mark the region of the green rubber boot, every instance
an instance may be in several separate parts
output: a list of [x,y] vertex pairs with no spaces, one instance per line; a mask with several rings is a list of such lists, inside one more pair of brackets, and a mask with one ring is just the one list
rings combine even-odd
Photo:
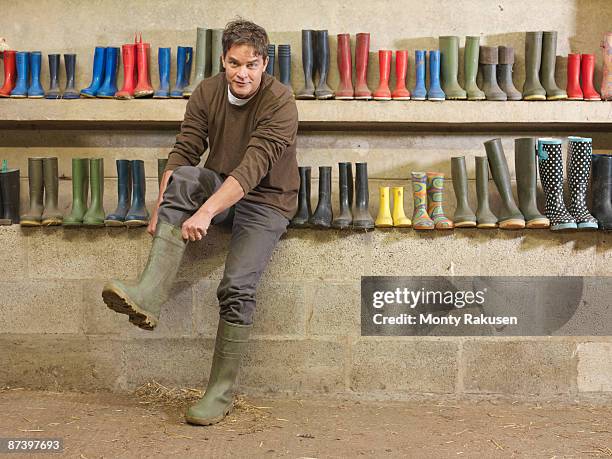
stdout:
[[104,226],[105,214],[103,206],[104,176],[104,167],[102,158],[95,158],[90,160],[90,174],[91,196],[91,202],[89,207],[83,217],[83,226]]
[[58,190],[59,186],[58,163],[58,158],[56,157],[43,158],[43,168],[45,195],[45,204],[42,216],[42,226],[54,226],[61,225],[63,216],[58,207]]
[[232,324],[220,318],[217,334],[211,370],[207,388],[204,397],[188,410],[185,417],[188,423],[199,425],[210,425],[220,422],[233,408],[233,390],[238,374],[241,358],[245,354],[252,325],[246,325]]
[[540,70],[542,55],[542,32],[527,32],[525,42],[525,82],[523,88],[523,100],[546,100],[546,91],[540,82]]
[[540,71],[540,80],[546,91],[546,96],[547,100],[562,100],[567,99],[567,95],[566,91],[558,87],[555,80],[556,55],[557,39],[557,31],[548,31],[543,33],[542,42],[542,57]]
[[168,299],[184,254],[187,242],[182,239],[181,229],[163,221],[158,221],[147,264],[140,277],[138,282],[123,282],[116,280],[109,281],[103,288],[102,295],[104,301],[110,309],[123,314],[127,314],[131,323],[143,329],[152,330],[158,323],[161,307]]
[[87,209],[87,205],[89,184],[89,170],[90,162],[89,158],[72,158],[72,181],[73,197],[71,213],[63,219],[63,226],[81,226],[83,222],[83,217]]
[[217,75],[221,71],[223,71],[222,61],[221,60],[223,52],[222,39],[223,33],[223,29],[212,29],[211,36],[211,77]]
[[477,226],[477,219],[469,204],[468,197],[468,178],[465,161],[465,157],[451,157],[451,173],[454,191],[456,198],[456,208],[453,219],[455,228],[471,228]]
[[537,176],[536,138],[517,138],[515,141],[515,160],[516,176],[519,208],[525,219],[527,228],[549,228],[550,224],[549,219],[540,213],[537,206],[536,198]]
[[197,27],[197,36],[195,58],[195,75],[192,83],[188,87],[183,90],[183,97],[189,98],[197,86],[202,80],[210,75],[211,71],[211,55],[212,31],[209,29]]
[[36,226],[40,226],[42,221],[43,205],[43,197],[44,191],[43,184],[44,180],[43,175],[43,157],[35,157],[31,158],[28,158],[28,176],[29,182],[30,204],[28,212],[20,217],[20,225],[29,227]]
[[465,100],[467,97],[466,91],[459,85],[458,79],[459,57],[459,37],[455,36],[441,36],[439,39],[439,44],[441,64],[441,83],[443,91],[446,95],[446,99],[457,100]]
[[475,156],[476,170],[476,186],[478,207],[476,212],[477,224],[477,228],[489,229],[493,228],[497,228],[498,219],[490,209],[489,200],[489,171],[488,160],[486,156]]
[[478,86],[476,81],[477,77],[479,60],[479,54],[480,46],[479,44],[480,36],[467,36],[465,44],[464,59],[465,88],[467,93],[467,100],[485,100],[485,94]]

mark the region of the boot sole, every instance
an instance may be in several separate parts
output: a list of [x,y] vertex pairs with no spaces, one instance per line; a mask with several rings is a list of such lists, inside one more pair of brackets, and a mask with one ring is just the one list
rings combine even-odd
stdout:
[[479,229],[495,229],[499,226],[498,225],[497,223],[481,223],[483,224],[478,224],[477,227]]
[[223,415],[215,418],[203,419],[198,418],[190,416],[185,415],[185,420],[190,424],[196,425],[207,426],[219,423],[227,416],[232,412],[233,408],[233,402],[232,405],[225,411]]
[[102,295],[105,304],[112,310],[119,313],[128,315],[131,323],[142,329],[149,330],[153,330],[157,325],[157,319],[149,315],[130,300],[128,296],[123,292],[117,289],[111,289],[107,290],[103,290]]
[[528,101],[544,101],[546,100],[546,96],[538,95],[534,95],[536,96],[525,96],[524,95],[523,100]]
[[562,100],[567,100],[567,96],[554,96],[550,97],[547,97],[546,101],[547,100],[551,101]]
[[41,226],[58,226],[62,225],[62,219],[56,218],[52,219],[48,219],[44,220],[41,222]]
[[529,229],[546,229],[550,227],[550,223],[548,219],[536,219],[531,221],[527,221],[525,227]]
[[133,227],[148,226],[149,222],[148,221],[140,220],[130,220],[124,222],[124,225],[129,227]]
[[523,229],[525,228],[525,224],[524,220],[514,219],[510,220],[504,221],[503,222],[499,222],[499,227],[500,229],[511,230],[516,230]]
[[20,222],[20,225],[26,227],[37,227],[42,226],[42,222],[40,221],[33,221],[23,220],[23,218]]
[[460,223],[454,222],[455,229],[456,228],[473,228],[477,227],[477,223],[474,221],[469,221],[465,222],[458,222]]
[[111,220],[105,220],[104,223],[105,226],[110,227],[124,227],[125,225],[123,221]]

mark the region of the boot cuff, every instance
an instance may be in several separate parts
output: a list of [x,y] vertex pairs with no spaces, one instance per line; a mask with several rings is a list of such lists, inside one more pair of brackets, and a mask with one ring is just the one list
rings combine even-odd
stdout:
[[498,47],[482,46],[480,48],[480,53],[479,60],[481,64],[498,64]]
[[498,63],[501,64],[514,64],[514,48],[510,47],[500,46],[498,52]]

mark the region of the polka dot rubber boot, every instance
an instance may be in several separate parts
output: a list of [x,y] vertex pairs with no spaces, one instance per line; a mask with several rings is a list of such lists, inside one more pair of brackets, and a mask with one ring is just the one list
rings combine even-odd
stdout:
[[540,179],[546,196],[545,213],[550,222],[550,228],[552,231],[573,230],[577,229],[576,221],[566,208],[563,197],[563,175],[562,142],[557,139],[544,138],[538,140],[538,159],[540,175]]
[[453,229],[454,225],[450,219],[446,217],[443,207],[444,203],[444,174],[437,172],[427,172],[427,187],[428,209],[428,214],[433,221],[436,229],[440,230]]
[[579,230],[598,230],[598,221],[592,216],[587,207],[586,203],[587,189],[591,171],[592,149],[592,138],[587,138],[569,136],[568,141],[568,182],[571,200],[568,210],[576,221]]
[[412,172],[413,196],[414,201],[413,226],[414,230],[433,230],[435,226],[427,211],[427,196],[426,187],[427,177],[425,172]]

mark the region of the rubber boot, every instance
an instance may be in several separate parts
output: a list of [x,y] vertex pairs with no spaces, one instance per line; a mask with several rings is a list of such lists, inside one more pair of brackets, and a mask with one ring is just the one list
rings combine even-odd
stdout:
[[125,224],[129,227],[146,226],[149,222],[149,213],[145,205],[146,191],[146,178],[144,166],[144,162],[141,160],[133,160],[131,163],[132,176],[133,182],[132,204],[125,218]]
[[601,85],[601,98],[604,100],[612,100],[612,32],[606,32],[604,36],[601,46],[603,50],[602,82]]
[[393,100],[410,100],[410,93],[406,87],[406,80],[408,64],[408,51],[404,50],[400,50],[395,52],[396,58],[396,85],[394,90],[391,95]]
[[593,85],[593,78],[595,63],[595,56],[592,54],[582,54],[581,59],[581,71],[582,89],[584,100],[589,101],[600,101],[601,99],[600,95],[595,89]]
[[[195,56],[195,73],[194,78],[189,86],[184,89],[183,93],[183,97],[189,98],[199,83],[211,74],[211,49],[212,31],[209,29],[197,27],[197,34]],[[168,80],[170,73],[169,68],[170,64],[170,60],[168,57]],[[160,81],[161,79],[161,54],[160,56]],[[157,93],[162,89],[160,86],[160,90],[157,91],[155,97],[158,97]],[[164,69],[166,64],[164,60]],[[170,49],[168,48],[159,48],[162,49]]]
[[535,100],[546,100],[546,91],[540,81],[540,71],[542,56],[542,31],[537,32],[526,32],[525,47],[525,81],[522,92],[523,94],[523,99],[528,101]]
[[7,226],[12,224],[12,219],[5,217],[6,212],[4,202],[5,204],[4,191],[3,193],[4,182],[5,176],[2,170],[0,170],[0,226]]
[[512,77],[513,73],[513,67],[515,60],[513,47],[499,46],[498,51],[497,80],[500,88],[504,91],[507,96],[507,100],[512,101],[517,101],[522,99],[522,94],[518,91],[514,85]]
[[513,197],[509,169],[500,139],[498,138],[484,142],[485,148],[493,179],[500,195],[502,204],[499,214],[499,228],[506,229],[512,230],[525,228],[525,221],[524,216],[516,205]]
[[304,73],[304,78],[305,82],[304,86],[296,95],[296,99],[310,100],[315,98],[313,77],[314,73],[314,36],[315,32],[312,30],[302,30],[302,62]]
[[[134,89],[134,98],[144,98],[154,96],[154,90],[151,83],[150,72],[150,43],[136,43],[136,59],[138,79],[136,87]],[[191,53],[189,56],[187,67],[184,74],[184,85],[188,85],[189,81],[191,66]],[[183,88],[181,88],[179,97],[182,97],[182,92]]]
[[96,97],[103,98],[114,98],[114,96],[117,91],[116,81],[118,64],[118,58],[119,48],[115,47],[108,47],[105,54],[104,81],[97,92]]
[[480,36],[467,36],[465,41],[464,60],[464,67],[465,87],[468,100],[485,100],[485,93],[477,86],[477,78],[479,61],[480,45]]
[[44,186],[43,163],[43,157],[34,157],[32,158],[28,158],[28,171],[29,193],[30,200],[29,209],[25,214],[21,216],[20,221],[21,226],[40,226],[42,222],[42,215],[44,208],[43,204]]
[[497,101],[507,101],[507,94],[500,88],[497,82],[497,77],[498,51],[497,47],[482,46],[480,49],[480,63],[483,79],[482,88],[485,94],[486,100]]
[[309,226],[309,221],[312,216],[311,199],[311,166],[298,167],[300,178],[300,186],[298,194],[298,208],[296,213],[290,222],[290,226],[296,228],[303,228]]
[[577,227],[575,220],[568,211],[565,205],[563,193],[563,172],[562,143],[559,139],[545,138],[540,138],[537,143],[538,160],[541,183],[546,196],[545,213],[550,222],[551,231],[575,230]]
[[488,229],[497,228],[498,224],[498,219],[490,209],[489,200],[489,168],[488,161],[486,156],[475,156],[476,172],[476,186],[478,206],[476,212],[477,228]]
[[526,223],[526,228],[549,228],[550,224],[549,220],[539,212],[537,205],[537,169],[536,140],[533,138],[519,138],[515,140],[515,162],[517,189],[519,208],[525,219]]
[[373,94],[373,100],[391,100],[392,96],[389,87],[389,82],[391,65],[392,55],[392,51],[388,50],[379,50],[378,54],[379,56],[379,85]]
[[149,254],[148,261],[137,282],[124,282],[116,280],[109,281],[103,288],[102,297],[107,306],[118,313],[127,314],[131,323],[145,330],[152,330],[158,323],[161,307],[168,299],[184,254],[187,242],[182,239],[181,229],[160,220],[157,224],[154,238]]
[[105,72],[107,48],[103,47],[96,47],[94,55],[93,70],[92,80],[90,86],[80,91],[81,96],[88,97],[96,97],[97,93],[105,80]]
[[117,173],[118,201],[117,206],[114,212],[106,216],[104,222],[105,226],[113,227],[120,226],[124,226],[125,218],[129,210],[130,206],[132,191],[132,181],[131,160],[116,160]]
[[427,172],[427,188],[428,214],[433,221],[436,229],[439,230],[454,229],[454,224],[450,219],[446,217],[444,210],[444,174],[437,172]]
[[370,100],[372,97],[372,93],[367,84],[367,71],[369,59],[370,39],[370,33],[358,33],[356,36],[355,61],[356,65],[356,78],[354,98],[358,100]]
[[276,45],[274,44],[268,44],[267,49],[268,65],[267,63],[266,70],[265,70],[268,75],[273,76],[274,76],[275,61],[276,51]]
[[[153,98],[160,99],[168,99],[170,96],[170,82],[171,60],[171,48],[158,48],[158,65],[160,86],[155,92]],[[185,90],[182,95],[185,96],[187,90]],[[191,93],[190,91],[186,97],[190,97]]]
[[398,187],[392,187],[391,192],[393,196],[393,208],[392,213],[393,225],[394,227],[407,228],[412,226],[412,221],[406,216],[404,208],[404,189],[402,185]]
[[42,226],[57,226],[62,224],[63,218],[62,213],[58,206],[59,180],[58,169],[58,157],[45,157],[42,162],[43,164],[44,188],[44,210],[42,214]]
[[555,79],[556,53],[557,41],[557,31],[543,31],[542,48],[542,61],[540,69],[540,80],[546,91],[547,100],[560,100],[567,99],[567,93],[562,89],[557,86]]
[[423,101],[427,99],[427,92],[425,84],[426,66],[426,51],[422,50],[415,50],[415,73],[416,79],[414,88],[411,96],[412,100],[416,100]]
[[8,50],[3,52],[4,68],[4,81],[3,85],[0,89],[0,98],[4,98],[9,97],[16,84],[17,77],[16,60],[16,51]]
[[332,222],[332,227],[338,229],[346,229],[351,227],[353,218],[351,213],[353,180],[352,175],[352,164],[349,162],[342,162],[338,164],[339,172],[339,214]]
[[27,98],[29,71],[29,53],[25,52],[16,52],[16,75],[17,73],[15,84],[10,94],[11,98]]
[[91,199],[90,205],[83,217],[83,225],[96,227],[100,226],[104,226],[105,212],[103,206],[104,178],[104,167],[102,158],[92,158],[90,161],[90,177]]
[[278,45],[278,58],[279,66],[280,82],[289,88],[293,95],[293,89],[291,85],[291,50],[290,45],[286,44],[284,45]]
[[236,383],[242,356],[246,353],[252,325],[234,324],[220,318],[218,327],[210,374],[206,391],[202,399],[188,409],[185,418],[188,423],[198,425],[211,425],[219,422],[232,411],[234,404],[234,387]]
[[339,85],[335,93],[335,99],[340,100],[350,100],[354,99],[354,90],[352,82],[352,59],[350,39],[350,34],[337,34],[337,61],[340,79]]
[[595,154],[592,158],[593,167],[592,174],[592,203],[593,215],[598,221],[600,229],[608,231],[612,230],[612,155]]
[[451,172],[453,187],[456,198],[456,207],[453,220],[455,228],[469,228],[477,226],[477,219],[469,204],[468,197],[468,177],[466,168],[465,157],[451,157]]
[[42,60],[42,53],[39,51],[34,51],[29,53],[30,61],[30,83],[28,89],[28,93],[27,97],[37,99],[44,98],[45,94],[40,81],[40,77]]
[[316,46],[317,68],[319,75],[319,79],[315,89],[315,98],[324,100],[333,98],[333,92],[327,84],[328,73],[330,62],[330,55],[328,31],[326,30],[318,30],[317,32]]
[[1,198],[0,217],[4,222],[4,224],[19,224],[20,222],[19,210],[20,204],[20,171],[17,169],[0,170],[0,194]]
[[60,54],[48,54],[49,68],[49,73],[50,81],[49,90],[45,94],[45,99],[58,99],[62,98],[61,92],[59,86],[59,78],[60,58]]
[[330,228],[333,217],[331,202],[331,166],[319,166],[319,198],[317,206],[314,213],[309,221],[310,225],[319,228]]
[[568,54],[567,65],[567,82],[566,91],[568,95],[568,100],[583,100],[583,93],[580,84],[580,74],[581,54]]
[[176,83],[170,93],[170,98],[182,98],[184,88],[188,86],[189,80],[189,73],[191,69],[192,52],[192,48],[188,47],[179,46],[177,53],[177,64]]
[[79,92],[76,90],[75,85],[76,59],[76,54],[64,54],[64,58],[66,77],[66,85],[63,94],[62,98],[71,100],[80,98]]
[[222,61],[223,49],[222,43],[223,29],[212,29],[211,36],[211,64],[212,62],[211,76],[214,76],[223,71]]
[[158,187],[161,187],[161,183],[166,167],[168,160],[167,158],[159,158],[157,159],[158,173]]
[[430,85],[428,92],[428,100],[433,101],[444,101],[446,97],[445,94],[440,85],[440,54],[439,50],[430,50],[429,53]]
[[570,194],[570,205],[567,207],[569,212],[575,220],[579,230],[598,229],[598,223],[588,210],[586,203],[588,185],[591,174],[592,148],[592,138],[587,138],[570,136],[568,139],[568,183]]
[[442,88],[447,99],[452,100],[465,100],[467,97],[466,91],[460,85],[458,81],[459,57],[459,36],[441,36],[439,39],[439,44],[441,64],[441,74]]
[[353,213],[353,228],[366,230],[374,228],[374,221],[369,211],[369,193],[368,182],[367,163],[363,162],[356,163],[355,188],[355,205]]
[[377,217],[375,221],[375,226],[382,228],[388,228],[393,227],[393,219],[391,213],[390,206],[390,202],[389,187],[380,186],[379,189],[379,211]]
[[413,198],[414,202],[412,223],[415,230],[433,230],[435,226],[427,211],[427,177],[425,172],[412,172],[411,174],[413,189]]
[[136,63],[136,44],[122,44],[122,55],[124,74],[123,85],[122,89],[115,93],[115,98],[117,99],[126,100],[134,98],[134,94],[136,83],[137,74]]
[[89,182],[89,176],[90,158],[72,158],[72,209],[70,214],[63,219],[63,226],[81,226],[83,222],[83,218],[87,209]]

